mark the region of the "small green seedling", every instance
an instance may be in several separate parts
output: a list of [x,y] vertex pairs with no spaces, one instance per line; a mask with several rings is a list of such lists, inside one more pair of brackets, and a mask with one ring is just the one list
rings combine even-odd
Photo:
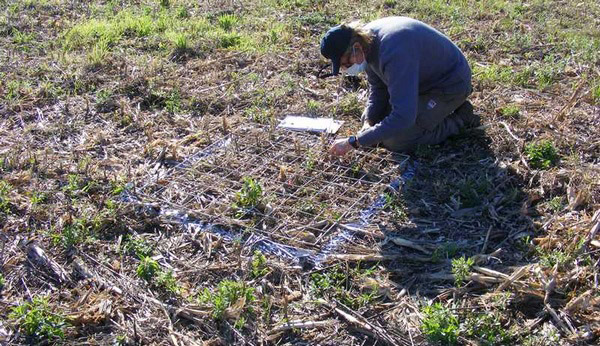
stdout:
[[262,188],[258,182],[253,179],[249,177],[243,177],[243,184],[241,190],[237,192],[235,196],[235,200],[233,204],[233,208],[237,210],[236,217],[241,217],[247,213],[243,210],[251,209],[257,206],[260,202],[263,193]]
[[231,31],[236,24],[238,23],[238,19],[236,15],[232,14],[225,14],[220,16],[219,16],[217,20],[219,27],[226,31]]
[[532,168],[537,169],[547,169],[554,165],[558,162],[559,158],[558,154],[552,142],[548,140],[528,144],[525,148],[525,153],[527,157],[529,163]]
[[518,106],[513,104],[510,104],[500,108],[500,114],[505,117],[508,118],[517,118],[520,114],[520,110]]
[[154,276],[160,271],[160,268],[158,262],[148,256],[142,258],[138,266],[136,271],[138,276],[139,277],[147,281],[151,281]]
[[12,189],[12,187],[9,183],[0,180],[0,212],[3,212],[7,214],[10,213],[10,205],[9,194]]
[[477,338],[481,345],[506,345],[511,344],[511,337],[509,331],[502,326],[499,315],[491,313],[483,313],[485,314],[471,315],[466,319],[464,328],[468,336]]
[[455,285],[459,288],[470,275],[471,269],[474,264],[474,258],[465,258],[464,256],[459,258],[452,260],[452,272],[454,276],[455,280]]
[[266,258],[263,253],[257,250],[256,250],[253,255],[251,266],[252,267],[251,272],[252,277],[255,278],[261,277],[267,274],[269,270],[268,269],[266,263]]
[[436,303],[429,306],[425,306],[422,311],[424,317],[421,325],[421,329],[429,341],[434,344],[453,345],[457,344],[457,341],[459,333],[459,319],[449,309],[444,307],[441,303]]
[[123,246],[123,251],[135,254],[140,260],[151,255],[153,251],[152,247],[141,237],[135,237],[128,235],[125,242]]
[[62,245],[65,249],[69,249],[73,247],[84,243],[89,240],[92,233],[92,228],[88,219],[83,218],[75,218],[70,222],[64,224],[62,230],[51,235],[54,245]]
[[66,325],[65,318],[60,314],[52,312],[48,304],[47,299],[40,297],[34,297],[31,302],[26,302],[12,309],[8,317],[13,320],[23,334],[31,338],[34,344],[57,341],[64,338],[64,331],[63,329]]
[[212,306],[213,311],[212,316],[216,319],[224,319],[224,314],[226,309],[234,304],[238,303],[240,299],[243,299],[245,305],[244,312],[249,313],[253,312],[250,305],[255,299],[254,292],[254,288],[249,287],[243,282],[228,280],[224,280],[219,283],[215,292],[211,292],[207,287],[200,294],[198,298],[199,302],[203,304],[208,304]]
[[161,288],[168,292],[175,294],[181,293],[181,288],[177,282],[177,281],[173,274],[173,270],[170,270],[166,272],[161,272],[157,274],[156,284]]

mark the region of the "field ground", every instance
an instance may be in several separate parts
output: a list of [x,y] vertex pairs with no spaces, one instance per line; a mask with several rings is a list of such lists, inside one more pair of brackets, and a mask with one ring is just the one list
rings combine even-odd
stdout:
[[[0,344],[157,344],[190,345],[260,344],[329,345],[374,344],[554,345],[597,344],[600,334],[598,275],[600,210],[600,5],[597,1],[405,0],[346,2],[311,0],[194,1],[184,0],[126,1],[0,0]],[[332,25],[357,19],[364,22],[387,15],[406,15],[427,22],[451,37],[467,56],[474,72],[474,92],[470,99],[486,125],[484,130],[471,130],[439,146],[420,148],[409,157],[393,156],[380,149],[352,153],[344,159],[329,159],[324,151],[334,138],[285,132],[275,126],[287,113],[331,116],[346,122],[338,135],[356,132],[368,90],[365,79],[317,78],[326,65],[317,48],[321,35]],[[415,176],[401,181],[399,192],[388,185],[413,168]]]

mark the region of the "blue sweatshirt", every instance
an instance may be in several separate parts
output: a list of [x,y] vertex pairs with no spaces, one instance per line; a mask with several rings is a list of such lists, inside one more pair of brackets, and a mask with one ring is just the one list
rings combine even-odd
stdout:
[[[374,35],[367,58],[368,65],[366,71],[370,88],[369,98],[363,117],[372,127],[360,133],[357,138],[361,146],[372,146],[392,137],[401,130],[411,127],[416,123],[418,96],[422,94],[456,94],[467,93],[471,86],[471,71],[467,61],[457,46],[447,37],[433,28],[417,20],[405,17],[388,17],[373,21],[364,27]],[[391,108],[390,114],[385,113]]]

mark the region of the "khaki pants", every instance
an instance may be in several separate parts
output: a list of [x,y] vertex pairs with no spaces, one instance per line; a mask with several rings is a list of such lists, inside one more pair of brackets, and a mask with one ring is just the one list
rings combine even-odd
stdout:
[[465,102],[470,93],[460,94],[428,94],[419,96],[417,115],[416,122],[412,127],[402,130],[393,137],[381,143],[388,150],[399,152],[405,152],[414,150],[419,145],[432,145],[441,143],[450,136],[458,134],[464,123],[460,115],[453,112]]

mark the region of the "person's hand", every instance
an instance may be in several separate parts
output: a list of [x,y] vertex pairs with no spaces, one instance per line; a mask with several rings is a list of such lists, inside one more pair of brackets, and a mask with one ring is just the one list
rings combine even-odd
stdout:
[[353,149],[353,148],[348,141],[348,138],[343,138],[345,139],[340,139],[336,140],[330,148],[329,153],[335,156],[343,156]]

